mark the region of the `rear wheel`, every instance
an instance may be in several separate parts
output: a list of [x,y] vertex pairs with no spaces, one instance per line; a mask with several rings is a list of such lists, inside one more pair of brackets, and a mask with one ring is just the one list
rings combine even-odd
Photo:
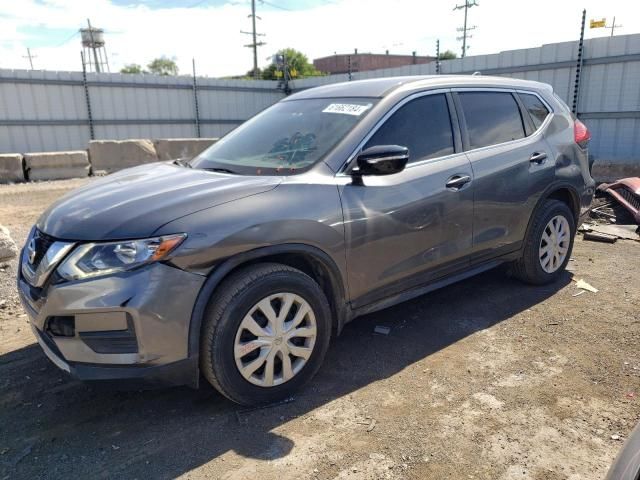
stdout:
[[515,276],[525,282],[539,285],[553,282],[561,274],[569,260],[571,253],[576,229],[574,216],[569,207],[564,203],[557,200],[547,200],[538,210],[532,220],[532,224],[525,242],[522,257],[513,263],[513,269]]
[[323,292],[314,280],[299,270],[281,264],[258,264],[238,271],[226,281],[212,298],[208,307],[201,337],[201,368],[208,381],[225,396],[239,404],[250,405],[270,403],[287,398],[310,379],[318,371],[328,347],[331,329],[329,305]]

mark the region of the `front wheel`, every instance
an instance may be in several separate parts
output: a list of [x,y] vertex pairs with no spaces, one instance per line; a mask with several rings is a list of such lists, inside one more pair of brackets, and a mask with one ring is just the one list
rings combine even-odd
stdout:
[[244,405],[259,405],[288,398],[317,372],[328,348],[331,330],[331,318],[329,305],[323,291],[313,279],[299,270],[280,264],[258,264],[239,270],[223,283],[210,302],[206,315],[201,338],[201,368],[208,381],[227,398]]
[[548,200],[534,213],[534,217],[524,245],[522,257],[513,263],[513,270],[516,277],[527,283],[538,285],[550,283],[557,279],[566,266],[571,255],[576,228],[574,216],[566,204],[557,200]]

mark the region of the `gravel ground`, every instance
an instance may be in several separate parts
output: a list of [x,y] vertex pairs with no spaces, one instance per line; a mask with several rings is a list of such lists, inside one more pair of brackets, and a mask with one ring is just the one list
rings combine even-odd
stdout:
[[[288,404],[253,410],[231,404],[206,385],[198,391],[183,388],[137,392],[122,392],[72,381],[49,362],[35,344],[15,292],[15,261],[0,271],[0,371],[0,478],[92,478],[349,479],[601,479],[640,415],[640,242],[622,241],[609,245],[577,239],[569,272],[556,284],[544,287],[528,287],[506,277],[499,269],[352,322],[332,345],[323,368],[311,384]],[[20,245],[40,212],[57,197],[88,180],[77,180],[26,185],[0,186],[0,224],[7,225]],[[573,279],[584,278],[600,291],[578,295]],[[390,326],[390,335],[373,335],[375,325]]]

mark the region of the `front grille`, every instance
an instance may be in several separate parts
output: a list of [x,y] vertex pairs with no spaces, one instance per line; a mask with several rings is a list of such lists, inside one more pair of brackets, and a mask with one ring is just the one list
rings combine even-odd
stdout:
[[58,264],[70,251],[74,247],[75,243],[61,241],[36,229],[34,229],[23,251],[21,265],[21,269],[24,279],[31,285],[38,288],[42,288],[52,272],[56,268]]
[[55,238],[48,235],[36,229],[34,233],[33,239],[35,248],[35,256],[32,265],[36,269],[40,262],[50,247],[56,240]]
[[621,188],[616,190],[623,198],[637,210],[640,211],[640,199],[634,193],[629,190],[625,188]]

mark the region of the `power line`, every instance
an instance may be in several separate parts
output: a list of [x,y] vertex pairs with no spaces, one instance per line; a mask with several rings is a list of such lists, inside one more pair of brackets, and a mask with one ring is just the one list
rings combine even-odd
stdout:
[[476,26],[470,27],[467,26],[468,13],[468,9],[474,6],[479,6],[476,0],[465,0],[464,5],[457,5],[454,7],[454,11],[464,9],[464,25],[462,28],[458,28],[457,31],[462,31],[463,33],[462,37],[457,37],[457,40],[461,40],[463,41],[461,58],[466,56],[466,51],[469,47],[467,45],[467,38],[471,38],[472,36],[468,34],[468,31],[476,28]]
[[78,32],[80,31],[76,30],[67,38],[62,42],[54,46],[57,47],[61,47],[61,46],[67,43],[77,35],[80,33]]

